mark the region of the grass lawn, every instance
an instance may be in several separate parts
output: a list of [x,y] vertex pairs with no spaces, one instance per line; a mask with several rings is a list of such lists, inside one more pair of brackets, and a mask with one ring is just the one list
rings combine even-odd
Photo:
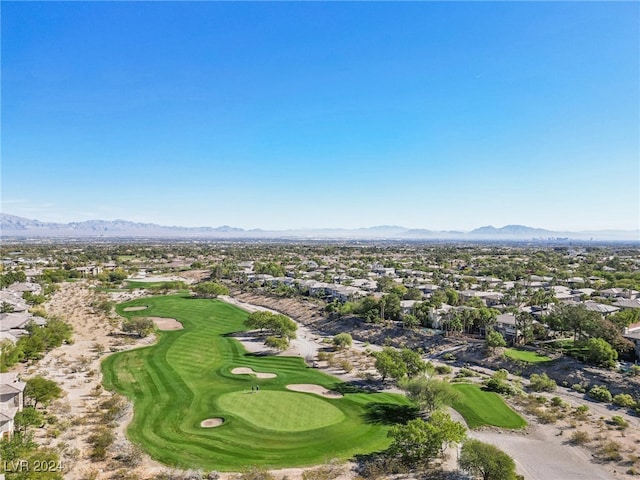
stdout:
[[462,400],[453,404],[453,408],[463,416],[469,427],[473,429],[483,426],[493,426],[511,429],[517,429],[525,427],[527,425],[526,421],[506,404],[499,394],[482,390],[480,386],[473,384],[452,384],[453,388],[461,394]]
[[[125,394],[134,401],[134,417],[127,431],[129,438],[140,445],[156,459],[166,464],[193,469],[236,471],[248,466],[287,467],[317,464],[333,458],[350,458],[355,454],[372,452],[386,448],[390,442],[386,435],[392,421],[400,419],[405,421],[416,413],[409,401],[402,395],[361,392],[316,369],[307,367],[301,358],[250,355],[228,334],[244,330],[243,322],[247,316],[246,312],[217,300],[197,299],[177,295],[139,299],[116,306],[122,316],[136,316],[141,312],[123,312],[126,307],[147,305],[144,315],[175,318],[183,324],[184,330],[162,332],[156,345],[115,354],[106,358],[102,365],[105,386]],[[343,398],[325,398],[314,394],[293,392],[286,389],[286,384],[314,384],[343,392]],[[276,373],[276,378],[259,379],[252,375],[233,375],[230,370],[241,365],[259,372]],[[213,428],[201,428],[200,422],[211,417],[224,417],[224,425]],[[253,395],[250,388],[258,384],[261,390]]]
[[159,281],[149,282],[130,280],[125,280],[125,289],[151,289],[158,288],[156,289],[162,288],[166,286],[170,287],[174,284],[181,283],[183,282],[171,281]]
[[553,360],[549,357],[532,351],[513,348],[506,348],[504,354],[508,357],[512,359],[534,364],[539,363],[545,363]]

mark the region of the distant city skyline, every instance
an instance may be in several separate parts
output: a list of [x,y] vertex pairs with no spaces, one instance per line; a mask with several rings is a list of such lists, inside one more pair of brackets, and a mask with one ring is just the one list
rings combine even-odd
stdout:
[[638,230],[640,223],[640,7],[637,2],[355,2],[351,3],[285,2],[2,2],[1,212],[51,222],[118,219],[188,227],[228,225],[247,229],[350,228],[389,225],[438,230],[471,230],[480,226],[517,224],[557,231]]

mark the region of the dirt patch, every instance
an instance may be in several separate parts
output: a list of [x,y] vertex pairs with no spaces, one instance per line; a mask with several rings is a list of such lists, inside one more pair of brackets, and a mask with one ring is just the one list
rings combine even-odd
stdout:
[[215,418],[210,418],[202,421],[200,425],[203,428],[212,428],[220,426],[224,424],[224,419],[220,417],[213,417]]
[[319,395],[328,398],[341,398],[344,396],[337,392],[332,391],[328,390],[323,387],[319,385],[311,384],[290,384],[285,387],[289,390],[305,393],[311,393]]
[[159,330],[178,330],[183,329],[183,325],[175,319],[171,318],[155,317],[147,317],[152,320],[153,320]]
[[148,306],[134,306],[132,307],[127,307],[123,309],[123,311],[128,312],[139,311],[144,310],[148,308]]
[[264,373],[256,372],[252,369],[247,367],[237,367],[230,371],[232,372],[230,373],[238,375],[243,374],[249,374],[254,375],[258,378],[265,379],[274,378],[278,375],[271,373]]

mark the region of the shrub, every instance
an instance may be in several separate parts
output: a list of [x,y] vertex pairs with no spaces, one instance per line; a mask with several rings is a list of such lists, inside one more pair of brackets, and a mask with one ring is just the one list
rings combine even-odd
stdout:
[[596,385],[591,388],[588,393],[589,397],[597,401],[604,402],[612,402],[612,395],[609,391],[606,386],[602,386]]
[[623,458],[620,452],[620,444],[614,441],[608,441],[601,446],[598,452],[600,458],[605,461],[619,461]]
[[508,383],[507,378],[509,373],[506,369],[501,369],[493,374],[492,378],[486,381],[485,385],[487,390],[495,392],[506,395],[511,395],[515,393],[515,389]]
[[589,407],[586,405],[582,405],[580,406],[575,408],[574,412],[574,416],[578,419],[582,420],[586,419],[587,415],[589,411]]
[[112,431],[107,426],[100,426],[89,436],[88,441],[92,446],[93,448],[90,454],[91,459],[95,461],[104,460],[107,454],[107,449],[112,443],[115,437]]
[[559,397],[556,396],[551,399],[551,404],[555,407],[563,407],[564,405],[564,404],[563,400]]
[[455,361],[457,357],[452,353],[449,352],[442,355],[442,359],[445,361]]
[[477,375],[475,372],[468,368],[464,367],[462,368],[461,368],[456,376],[459,377],[473,377]]
[[621,416],[616,415],[611,418],[610,422],[611,424],[616,426],[620,429],[622,430],[628,428],[629,424],[629,422],[627,421]]
[[342,360],[340,363],[340,367],[347,373],[352,371],[354,367],[350,361],[348,360]]
[[452,367],[451,367],[448,365],[439,365],[435,367],[436,374],[437,373],[442,375],[446,374],[450,374],[452,371]]
[[329,354],[328,352],[320,351],[322,352],[318,352],[317,356],[319,361],[323,361],[328,360],[329,356]]
[[342,333],[338,334],[333,337],[333,345],[338,349],[343,349],[351,347],[352,343],[352,336],[348,333]]
[[590,442],[592,440],[591,439],[588,433],[584,431],[575,431],[571,436],[570,441],[572,444],[577,445],[583,445]]
[[241,474],[238,480],[277,480],[269,471],[264,468],[260,467],[253,467]]
[[586,393],[586,388],[584,385],[580,384],[573,384],[571,387],[571,389],[580,393]]
[[542,410],[537,413],[537,417],[540,423],[545,424],[551,424],[555,423],[558,419],[558,415],[553,412],[546,410]]
[[632,408],[636,406],[636,402],[630,394],[618,394],[613,397],[613,403],[616,405],[627,408]]
[[552,379],[545,373],[539,375],[534,373],[530,377],[530,383],[529,387],[532,391],[539,392],[551,392],[555,391],[557,387],[556,382]]

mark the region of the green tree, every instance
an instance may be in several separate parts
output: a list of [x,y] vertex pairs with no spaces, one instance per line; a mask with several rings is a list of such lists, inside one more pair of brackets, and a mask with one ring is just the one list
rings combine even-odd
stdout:
[[486,347],[488,351],[493,353],[498,348],[502,348],[506,346],[506,342],[502,334],[494,330],[490,329],[487,333],[485,343],[486,343]]
[[402,361],[399,352],[395,349],[390,347],[386,347],[380,352],[374,353],[375,361],[375,367],[376,369],[382,377],[383,383],[387,377],[391,377],[395,379],[399,379],[403,377],[407,374],[407,369],[406,364]]
[[368,296],[359,301],[355,309],[355,313],[365,320],[366,322],[375,323],[380,322],[380,303],[374,296]]
[[414,315],[410,314],[407,314],[402,316],[402,320],[404,328],[412,330],[415,329],[421,325],[421,323],[419,319]]
[[6,372],[12,366],[19,362],[24,358],[24,354],[22,350],[18,345],[7,339],[0,341],[0,372]]
[[429,298],[429,303],[432,307],[437,309],[441,307],[442,305],[448,301],[448,297],[446,293],[445,292],[441,290],[436,290],[438,291],[433,292],[430,299]]
[[260,329],[262,332],[267,326],[272,313],[267,311],[257,311],[250,314],[245,321],[244,325],[250,329]]
[[393,439],[389,452],[396,455],[400,455],[403,461],[410,465],[416,466],[427,463],[438,456],[442,455],[444,448],[449,444],[462,441],[466,435],[466,429],[462,424],[453,421],[447,413],[441,412],[434,412],[427,422],[419,418],[411,420],[404,425],[394,425],[389,429],[388,436]]
[[459,305],[459,297],[458,292],[450,288],[445,290],[445,294],[447,298],[447,303],[450,305],[455,306]]
[[423,295],[422,291],[414,287],[409,287],[403,296],[403,299],[408,300],[415,300],[417,301],[422,300]]
[[618,353],[606,340],[599,338],[591,338],[587,341],[586,348],[586,360],[590,363],[600,366],[611,368],[615,367],[616,361],[618,357]]
[[377,286],[376,290],[379,292],[390,292],[392,289],[396,284],[393,279],[389,277],[384,276],[382,277],[381,277],[376,280]]
[[283,350],[287,348],[290,340],[296,338],[297,324],[287,316],[282,314],[277,314],[266,311],[260,311],[250,314],[244,324],[248,327],[254,329],[260,328],[261,331],[266,330],[269,334],[268,342],[264,342],[269,346]]
[[393,293],[388,294],[383,296],[381,300],[381,306],[383,310],[385,319],[394,320],[398,320],[400,316],[401,309],[400,298],[397,294]]
[[24,434],[29,427],[33,427],[42,425],[44,421],[44,417],[42,413],[34,408],[28,406],[21,411],[17,412],[14,419],[15,428],[17,432]]
[[428,366],[426,362],[422,359],[420,353],[417,351],[406,348],[400,349],[400,360],[405,364],[407,376],[411,378],[423,373],[427,370]]
[[426,377],[420,377],[401,381],[399,385],[406,393],[407,397],[419,405],[421,409],[429,413],[446,406],[452,405],[460,396],[452,387],[448,382]]
[[24,392],[25,396],[33,400],[33,407],[36,408],[39,403],[46,406],[51,401],[62,396],[62,391],[56,382],[47,379],[41,376],[36,376],[27,380]]
[[600,320],[600,316],[597,312],[589,311],[583,303],[578,305],[565,305],[557,306],[551,314],[547,318],[547,323],[551,329],[562,332],[572,332],[574,336],[574,342],[582,341],[584,333],[594,328],[594,326]]
[[229,289],[224,285],[214,282],[204,282],[197,284],[194,288],[196,295],[203,298],[215,298],[221,295],[229,295]]
[[498,448],[490,444],[473,439],[467,439],[462,446],[459,461],[460,468],[484,480],[516,480],[515,462],[510,456]]

